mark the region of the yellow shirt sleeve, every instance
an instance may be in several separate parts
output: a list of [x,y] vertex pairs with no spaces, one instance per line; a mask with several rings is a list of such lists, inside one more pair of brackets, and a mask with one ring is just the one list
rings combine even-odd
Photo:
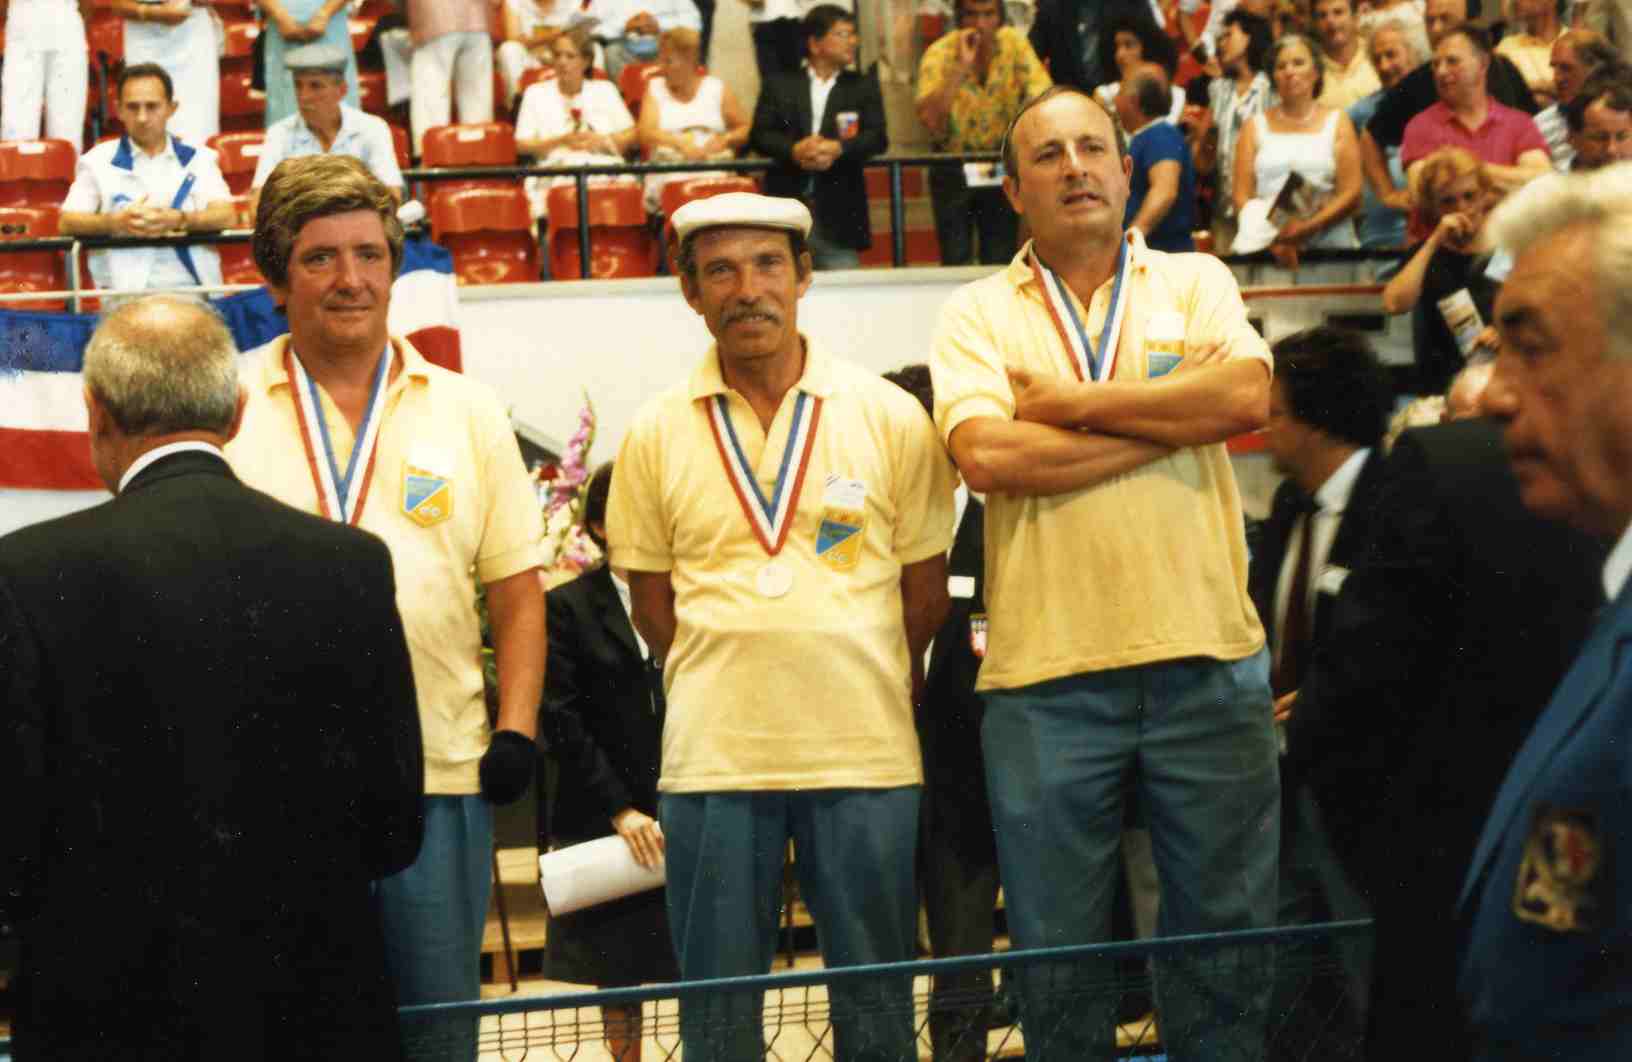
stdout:
[[1002,322],[989,321],[969,288],[955,293],[943,307],[939,317],[929,359],[935,399],[935,423],[943,440],[949,440],[954,429],[965,420],[977,417],[990,417],[1008,421],[1014,418],[1015,401],[997,339]]
[[611,562],[614,566],[639,571],[667,572],[673,569],[672,546],[665,515],[660,440],[656,427],[655,407],[647,407],[639,416],[624,441],[617,459],[609,495],[606,523]]
[[907,406],[896,419],[897,430],[891,452],[894,460],[896,523],[893,539],[895,557],[904,565],[912,564],[946,552],[952,544],[955,482],[951,460],[936,434],[933,422],[909,396]]
[[538,496],[529,478],[514,432],[496,399],[485,395],[472,405],[473,426],[482,459],[482,492],[487,510],[482,517],[482,535],[476,558],[477,577],[483,584],[492,583],[540,566],[539,545],[543,530]]

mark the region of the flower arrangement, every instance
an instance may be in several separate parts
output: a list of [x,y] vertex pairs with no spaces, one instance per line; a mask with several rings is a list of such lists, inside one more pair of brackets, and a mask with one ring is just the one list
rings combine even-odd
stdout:
[[584,498],[590,473],[587,461],[595,437],[596,417],[593,404],[586,394],[576,427],[558,464],[541,466],[537,474],[545,527],[543,539],[543,563],[547,578],[558,576],[570,578],[595,566],[601,559],[601,552],[581,525]]

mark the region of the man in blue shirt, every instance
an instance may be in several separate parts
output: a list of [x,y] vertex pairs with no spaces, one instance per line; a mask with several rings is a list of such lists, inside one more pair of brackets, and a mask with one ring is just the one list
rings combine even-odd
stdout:
[[1183,133],[1166,118],[1172,103],[1164,71],[1154,64],[1144,64],[1123,85],[1115,101],[1117,117],[1129,134],[1127,153],[1132,166],[1129,197],[1124,216],[1125,227],[1140,229],[1149,248],[1170,252],[1192,251],[1196,195],[1195,171]]

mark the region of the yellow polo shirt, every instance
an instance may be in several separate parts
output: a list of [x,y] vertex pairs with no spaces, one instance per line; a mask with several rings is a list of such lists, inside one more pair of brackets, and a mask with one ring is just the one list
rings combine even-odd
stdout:
[[1346,111],[1353,104],[1379,90],[1381,83],[1367,54],[1363,41],[1351,62],[1344,66],[1331,57],[1323,55],[1321,59],[1323,70],[1323,90],[1317,102],[1323,105]]
[[[472,794],[479,791],[478,764],[489,743],[489,724],[484,700],[479,623],[475,608],[476,582],[491,583],[537,566],[542,524],[538,502],[505,412],[491,390],[478,382],[428,363],[406,340],[392,338],[404,367],[390,383],[376,450],[376,462],[358,526],[383,538],[393,558],[398,604],[410,650],[423,735],[427,794]],[[249,398],[241,431],[225,450],[237,476],[245,483],[308,513],[321,512],[300,434],[292,392],[283,364],[287,335],[251,353],[244,369]],[[437,514],[418,513],[424,524],[405,513],[405,481],[410,465],[446,482]],[[322,413],[342,469],[354,442],[351,426],[326,393],[319,388]]]
[[[671,573],[678,629],[665,663],[667,699],[659,789],[666,792],[889,787],[921,783],[921,762],[910,702],[909,660],[899,583],[902,567],[944,553],[951,544],[954,471],[927,415],[913,397],[880,377],[832,357],[807,338],[805,368],[766,432],[744,397],[726,386],[712,348],[687,381],[644,406],[620,448],[606,517],[612,564],[636,570]],[[821,398],[811,457],[778,561],[791,571],[791,586],[781,598],[762,595],[755,578],[769,559],[742,509],[711,429],[707,404],[725,395],[730,423],[765,498],[773,497],[799,392]],[[840,547],[819,549],[824,519],[854,526],[857,511],[861,530]]]
[[[988,647],[976,688],[1014,688],[1076,674],[1195,656],[1232,660],[1248,656],[1264,645],[1264,633],[1247,592],[1247,557],[1240,499],[1224,443],[1187,448],[1093,487],[1051,497],[1023,497],[994,492],[986,496],[985,559]],[[936,422],[944,438],[970,417],[1013,419],[1014,401],[1006,366],[1072,378],[1076,376],[1028,265],[1029,241],[1006,269],[955,291],[942,309],[930,355],[936,401]],[[1176,312],[1183,317],[1185,352],[1220,341],[1231,357],[1271,362],[1267,345],[1250,324],[1232,274],[1212,255],[1153,252],[1132,232],[1125,298],[1129,299],[1112,379],[1139,380],[1150,376],[1145,347],[1146,324],[1156,312]],[[1108,311],[1112,283],[1109,279],[1077,313],[1096,342]]]

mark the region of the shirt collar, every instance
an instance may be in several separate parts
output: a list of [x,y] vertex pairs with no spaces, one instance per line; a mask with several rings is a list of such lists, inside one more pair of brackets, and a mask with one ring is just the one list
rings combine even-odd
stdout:
[[[348,132],[355,123],[348,111],[352,109],[342,101],[340,105],[340,120],[334,143],[338,143],[341,137]],[[297,110],[293,117],[298,128],[313,140],[317,140],[317,135],[304,120],[304,116]]]
[[[824,399],[830,397],[833,389],[832,367],[828,353],[817,343],[801,333],[805,354],[803,371],[794,388]],[[688,387],[689,399],[695,400],[730,391],[720,370],[717,344],[715,344],[693,370]]]
[[1337,514],[1345,510],[1361,469],[1370,453],[1370,448],[1360,448],[1350,455],[1327,479],[1315,492],[1314,500],[1322,511]]
[[1128,134],[1127,139],[1130,141],[1145,131],[1165,121],[1165,116],[1152,119],[1139,128]]
[[210,443],[199,440],[187,440],[159,446],[140,455],[127,469],[119,481],[117,493],[123,493],[134,479],[143,471],[160,460],[177,453],[192,451],[205,452],[225,459],[220,448]]
[[[268,394],[279,387],[287,387],[289,383],[283,361],[285,349],[289,346],[291,338],[287,333],[266,344],[266,352],[259,369],[259,387]],[[427,378],[429,374],[429,362],[405,339],[393,336],[388,339],[402,360],[403,368],[398,380],[405,381],[410,377]]]
[[1608,600],[1612,601],[1617,598],[1632,572],[1632,523],[1623,532],[1606,560],[1603,571],[1603,582]]
[[816,74],[808,59],[802,63],[807,74],[814,83],[824,85],[829,85],[835,83],[839,75],[843,72],[843,68],[835,69],[833,73],[827,78],[823,78]]

